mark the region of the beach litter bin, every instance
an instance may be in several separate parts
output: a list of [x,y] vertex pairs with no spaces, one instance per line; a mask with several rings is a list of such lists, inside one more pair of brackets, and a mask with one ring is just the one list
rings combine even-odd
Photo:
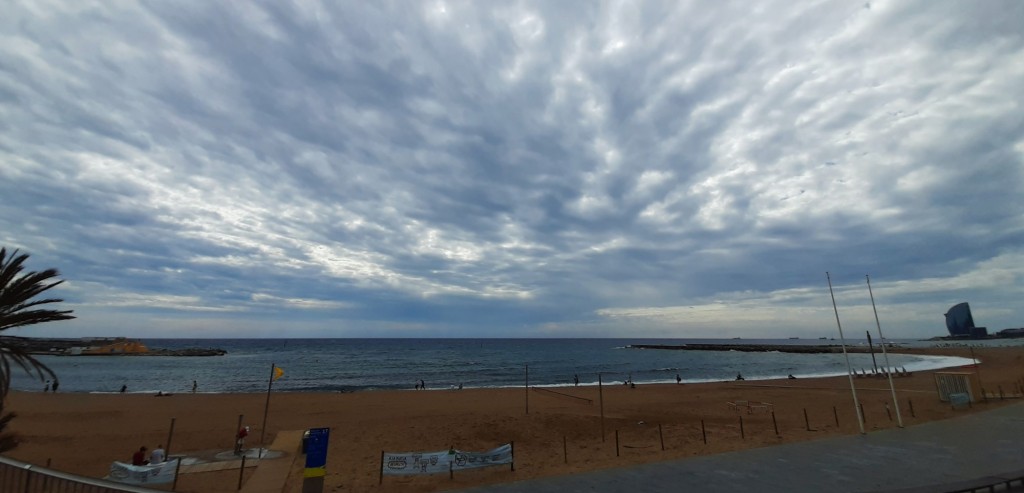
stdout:
[[307,429],[303,434],[302,438],[301,447],[301,452],[302,454],[306,454],[307,450],[310,433],[310,430]]

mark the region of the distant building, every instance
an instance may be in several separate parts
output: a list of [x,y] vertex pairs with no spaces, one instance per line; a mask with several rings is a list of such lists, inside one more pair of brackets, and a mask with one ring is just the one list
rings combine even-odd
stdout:
[[1024,338],[1024,328],[1009,328],[1007,329],[1001,330],[996,333],[996,337],[1005,338]]
[[987,337],[987,328],[975,326],[972,314],[968,303],[964,302],[953,306],[949,309],[945,315],[946,325],[951,337],[958,338],[983,338]]

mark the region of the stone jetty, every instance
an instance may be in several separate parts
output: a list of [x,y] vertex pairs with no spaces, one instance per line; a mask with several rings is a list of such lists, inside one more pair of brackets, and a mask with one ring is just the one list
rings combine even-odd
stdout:
[[[700,351],[725,351],[758,352],[803,353],[807,354],[842,353],[842,345],[800,345],[794,344],[790,345],[778,344],[709,344],[699,343],[697,344],[667,345],[645,344],[635,344],[628,347],[635,349],[681,350]],[[869,347],[847,345],[846,350],[850,353],[870,353]],[[896,348],[892,344],[888,348]]]

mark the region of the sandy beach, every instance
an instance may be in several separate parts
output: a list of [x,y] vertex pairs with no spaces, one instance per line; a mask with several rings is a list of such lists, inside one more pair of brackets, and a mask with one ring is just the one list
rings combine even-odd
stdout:
[[[332,428],[324,491],[431,492],[708,454],[859,432],[847,376],[827,378],[765,381],[739,381],[678,385],[668,384],[625,386],[620,383],[596,387],[555,388],[551,390],[493,389],[380,391],[337,394],[315,393],[273,393],[264,441],[271,444],[277,431],[327,427]],[[126,461],[140,445],[166,444],[172,418],[176,419],[170,453],[202,456],[230,450],[239,416],[253,429],[247,445],[259,444],[266,394],[178,394],[169,396],[98,394],[51,394],[15,392],[8,397],[7,408],[19,415],[10,426],[23,442],[9,457],[91,477],[104,477],[112,460]],[[939,400],[931,371],[894,379],[905,426],[988,409],[1015,401],[1024,372],[1024,347],[975,348],[979,368],[948,369],[939,371],[979,371],[982,385],[990,395],[1005,395],[956,411]],[[466,451],[484,451],[509,442],[515,443],[515,471],[499,466],[446,476],[386,477],[378,487],[381,452],[440,451],[452,446]],[[856,384],[868,432],[898,426],[886,378],[856,378]],[[238,470],[181,475],[177,491],[203,493],[236,490]],[[971,357],[967,347],[906,350],[915,353]],[[773,406],[749,411],[728,405],[738,401],[769,402]],[[301,491],[301,460],[297,460],[288,492]]]

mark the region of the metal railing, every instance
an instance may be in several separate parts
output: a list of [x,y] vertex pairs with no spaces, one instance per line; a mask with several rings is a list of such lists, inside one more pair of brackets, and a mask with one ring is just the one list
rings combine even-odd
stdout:
[[0,455],[0,492],[9,493],[152,493],[163,490],[153,490],[70,474],[14,460]]

